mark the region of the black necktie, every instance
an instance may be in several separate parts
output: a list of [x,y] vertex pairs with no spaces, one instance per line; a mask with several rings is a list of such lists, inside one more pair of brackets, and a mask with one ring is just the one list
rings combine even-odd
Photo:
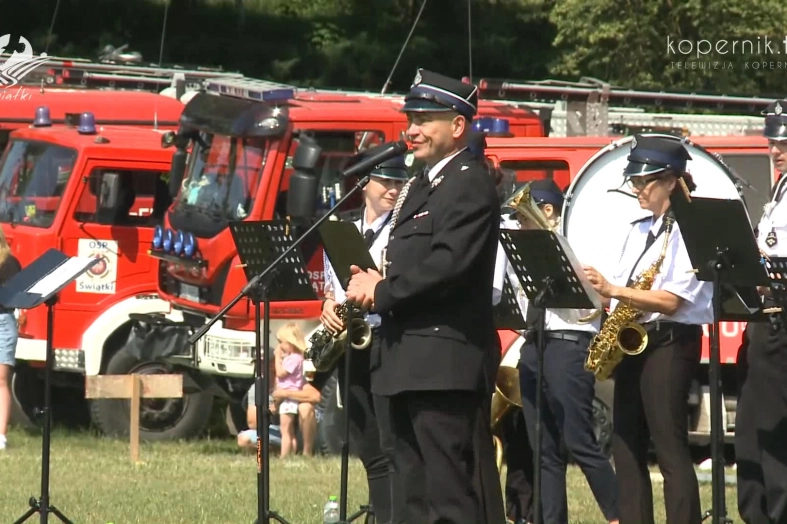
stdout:
[[652,231],[649,231],[646,241],[646,245],[645,246],[644,251],[646,251],[652,246],[655,241],[656,238]]
[[367,249],[370,249],[375,239],[375,233],[373,229],[367,229],[364,234],[364,239]]

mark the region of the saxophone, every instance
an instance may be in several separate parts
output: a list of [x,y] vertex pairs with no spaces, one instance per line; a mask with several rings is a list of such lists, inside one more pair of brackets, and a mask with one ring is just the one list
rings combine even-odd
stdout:
[[[331,370],[338,360],[345,352],[347,336],[347,320],[349,316],[349,307],[355,307],[346,300],[341,304],[335,306],[334,310],[344,326],[343,330],[335,335],[323,326],[314,333],[309,340],[309,348],[304,356],[312,362],[316,371],[322,372]],[[368,348],[371,342],[372,333],[370,324],[362,317],[353,315],[351,347],[356,350],[363,350]],[[352,313],[360,313],[356,306]]]
[[[620,301],[607,318],[598,334],[594,336],[590,343],[588,356],[585,363],[585,369],[594,373],[598,380],[607,380],[625,355],[636,355],[642,353],[648,344],[648,336],[646,330],[636,321],[643,315],[643,311],[635,309]],[[639,275],[632,285],[632,289],[647,290],[651,288],[665,257],[669,238],[674,220],[672,217],[665,217],[666,225],[665,236],[660,254],[656,261]]]

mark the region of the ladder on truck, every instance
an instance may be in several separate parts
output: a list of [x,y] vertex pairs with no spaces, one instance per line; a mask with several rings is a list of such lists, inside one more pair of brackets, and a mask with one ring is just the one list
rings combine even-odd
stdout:
[[[180,87],[184,90],[201,89],[206,80],[218,78],[243,78],[243,74],[224,71],[220,68],[207,68],[203,67],[187,68],[178,66],[162,67],[155,65],[140,65],[132,63],[98,62],[78,58],[58,57],[49,57],[20,80],[18,85],[29,86],[82,88],[89,89],[125,89],[158,92],[168,87]],[[10,56],[6,53],[0,55],[0,61],[6,61]]]
[[[627,134],[626,130],[671,130],[686,135],[746,135],[759,133],[763,125],[763,117],[759,114],[773,100],[769,98],[637,90],[615,88],[604,82],[594,79],[585,79],[577,83],[548,80],[540,82],[520,83],[498,80],[482,79],[477,82],[480,99],[499,100],[546,112],[552,129],[550,136],[603,136]],[[711,109],[717,114],[647,113],[642,106],[650,106],[659,109]]]

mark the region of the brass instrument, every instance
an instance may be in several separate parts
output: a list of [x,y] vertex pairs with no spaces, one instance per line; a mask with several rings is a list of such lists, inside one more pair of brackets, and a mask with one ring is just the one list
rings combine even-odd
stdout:
[[[491,429],[493,433],[498,429],[499,424],[512,408],[522,408],[519,380],[519,374],[516,368],[505,366],[500,366],[497,373],[495,391],[492,398],[491,409]],[[501,472],[503,460],[503,443],[499,436],[493,435],[494,441],[496,461],[498,471]]]
[[[309,341],[309,348],[306,353],[305,357],[312,362],[316,371],[322,372],[331,370],[335,364],[345,351],[347,335],[347,322],[350,307],[355,307],[354,313],[359,312],[358,308],[345,300],[342,304],[335,306],[334,311],[345,326],[341,332],[334,334],[323,326],[312,334]],[[356,350],[365,350],[370,346],[372,336],[371,327],[367,321],[361,317],[353,315],[352,324],[352,336],[351,347]]]
[[[646,330],[635,321],[642,316],[643,311],[637,310],[621,300],[607,318],[598,334],[594,336],[590,343],[588,356],[585,365],[585,369],[594,373],[598,380],[608,380],[616,366],[622,361],[624,355],[636,355],[642,353],[648,344],[648,336]],[[630,289],[648,290],[651,288],[665,258],[668,242],[674,219],[670,217],[665,217],[666,225],[665,236],[660,254],[656,261],[639,275]]]

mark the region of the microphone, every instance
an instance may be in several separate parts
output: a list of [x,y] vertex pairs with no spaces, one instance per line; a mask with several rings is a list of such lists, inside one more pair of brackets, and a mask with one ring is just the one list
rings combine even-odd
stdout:
[[396,141],[383,144],[371,148],[364,152],[361,159],[352,166],[342,172],[341,177],[349,177],[368,172],[378,165],[386,161],[406,153],[409,149],[407,143],[403,141]]

